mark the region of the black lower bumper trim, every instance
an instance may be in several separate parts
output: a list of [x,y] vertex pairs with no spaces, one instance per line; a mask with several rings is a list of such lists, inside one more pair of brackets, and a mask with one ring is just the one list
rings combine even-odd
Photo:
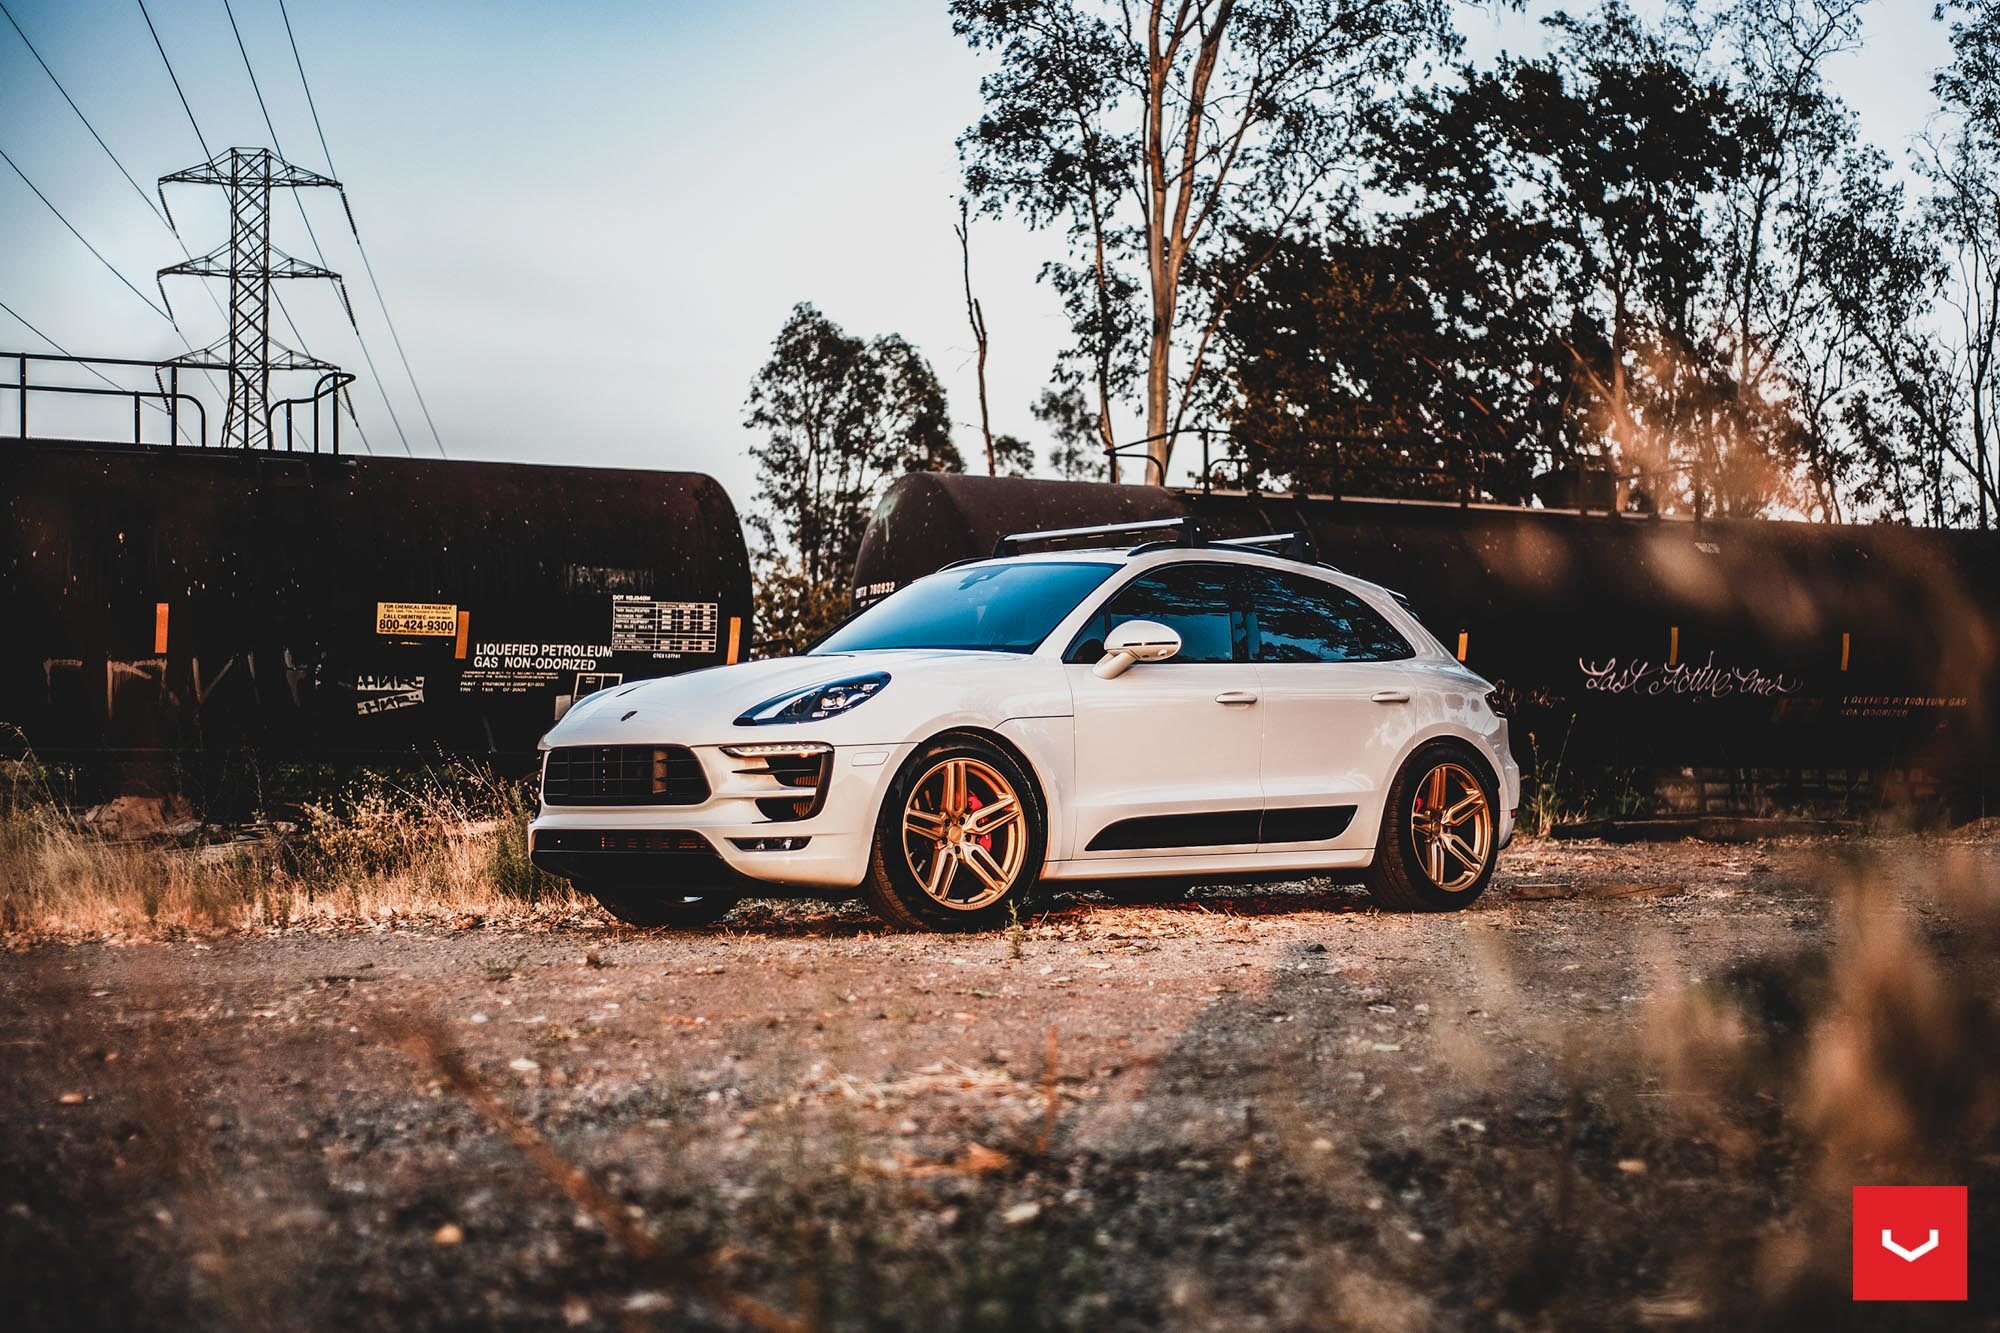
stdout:
[[611,886],[696,890],[732,888],[742,881],[702,834],[685,830],[657,829],[551,829],[535,835],[531,858],[537,867],[586,887]]

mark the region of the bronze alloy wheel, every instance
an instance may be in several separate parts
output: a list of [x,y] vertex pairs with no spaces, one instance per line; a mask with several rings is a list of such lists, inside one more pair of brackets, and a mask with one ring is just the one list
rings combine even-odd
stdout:
[[1494,811],[1482,784],[1467,768],[1453,761],[1438,762],[1414,788],[1408,826],[1417,861],[1432,884],[1446,893],[1462,893],[1481,880],[1492,853],[1495,834]]
[[954,911],[974,912],[1004,897],[1019,875],[1028,849],[1029,833],[1022,799],[1008,779],[993,766],[976,758],[953,756],[933,764],[908,790],[901,821],[903,855],[915,880],[929,898]]

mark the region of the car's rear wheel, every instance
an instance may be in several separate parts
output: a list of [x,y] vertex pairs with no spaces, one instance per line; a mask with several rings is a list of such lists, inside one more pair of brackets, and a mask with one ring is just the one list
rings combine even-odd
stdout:
[[711,894],[695,895],[668,891],[652,892],[623,888],[616,889],[593,887],[587,890],[614,918],[628,925],[653,928],[695,928],[712,924],[722,918],[738,904],[740,898],[731,894]]
[[946,736],[920,747],[892,782],[878,822],[865,892],[875,912],[895,927],[916,930],[986,929],[1003,923],[1031,889],[1039,873],[1046,845],[1046,818],[1026,767],[1006,749],[975,736]]
[[1498,854],[1498,793],[1491,767],[1468,746],[1444,741],[1421,750],[1401,769],[1389,791],[1375,858],[1366,878],[1370,892],[1379,905],[1396,910],[1447,911],[1461,909],[1477,899],[1490,881]]

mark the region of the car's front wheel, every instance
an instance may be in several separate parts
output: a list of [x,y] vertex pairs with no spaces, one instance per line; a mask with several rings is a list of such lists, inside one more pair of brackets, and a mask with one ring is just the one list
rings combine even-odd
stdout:
[[1447,911],[1461,909],[1477,899],[1490,881],[1498,854],[1498,791],[1491,769],[1469,746],[1445,741],[1419,750],[1397,775],[1389,790],[1374,863],[1366,876],[1371,894],[1379,905],[1395,910]]
[[625,924],[642,927],[696,928],[717,922],[736,906],[739,900],[736,895],[722,894],[695,895],[672,892],[648,893],[640,890],[593,888],[588,890],[611,916]]
[[1006,749],[975,736],[945,736],[920,747],[892,781],[877,827],[865,891],[874,911],[893,926],[913,930],[985,929],[1003,923],[1029,892],[1038,876],[1046,846],[1046,817],[1025,766]]

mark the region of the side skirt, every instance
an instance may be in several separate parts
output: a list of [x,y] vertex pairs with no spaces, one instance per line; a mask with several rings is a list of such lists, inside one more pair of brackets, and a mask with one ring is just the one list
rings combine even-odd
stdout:
[[1341,836],[1353,821],[1357,807],[1351,804],[1203,812],[1129,818],[1104,826],[1090,840],[1085,851],[1145,851],[1161,849],[1214,849],[1330,841]]
[[1047,862],[1041,876],[1048,880],[1084,880],[1098,878],[1142,878],[1156,876],[1234,878],[1243,876],[1290,875],[1365,869],[1374,860],[1372,847],[1348,850],[1240,851],[1201,854],[1143,855],[1097,859]]

